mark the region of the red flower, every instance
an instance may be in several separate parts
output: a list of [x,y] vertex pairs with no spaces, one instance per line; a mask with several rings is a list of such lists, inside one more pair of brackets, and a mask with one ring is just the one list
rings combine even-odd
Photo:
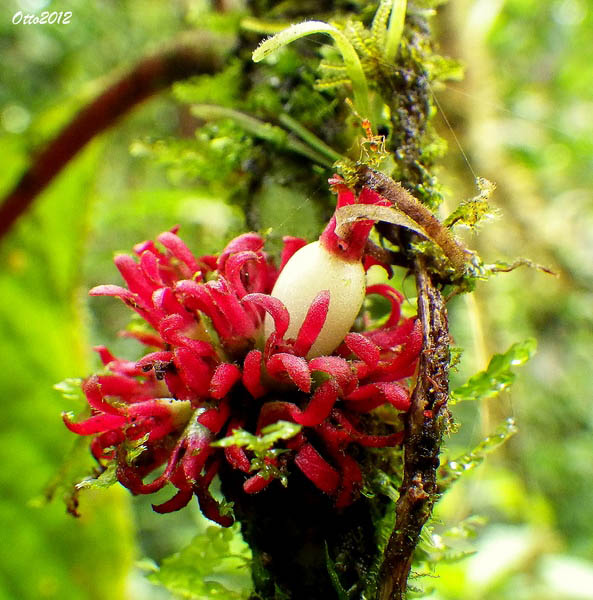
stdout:
[[[195,257],[174,231],[161,234],[154,243],[145,241],[134,248],[137,259],[122,254],[114,260],[128,288],[105,284],[92,289],[91,295],[118,296],[150,325],[149,332],[129,333],[152,350],[136,363],[114,358],[105,347],[96,348],[109,374],[91,376],[82,384],[92,415],[79,423],[64,415],[65,425],[76,434],[94,436],[90,449],[100,464],[115,463],[118,480],[134,493],[153,493],[169,482],[179,490],[170,500],[153,508],[160,513],[183,508],[195,494],[204,515],[225,526],[233,523],[210,495],[209,487],[223,460],[246,475],[244,491],[258,493],[274,479],[252,471],[252,455],[241,446],[219,447],[211,444],[238,429],[252,427],[258,436],[266,426],[285,420],[303,426],[295,436],[277,443],[286,451],[266,457],[267,466],[286,473],[296,466],[321,491],[333,497],[338,508],[354,501],[362,484],[362,471],[350,452],[351,446],[378,447],[394,446],[402,442],[403,431],[377,436],[366,431],[361,416],[387,403],[404,412],[410,406],[408,388],[400,382],[414,374],[422,339],[417,320],[400,318],[401,294],[386,284],[366,287],[366,294],[379,294],[391,302],[391,314],[382,326],[359,333],[349,332],[364,297],[363,249],[373,222],[365,221],[354,224],[344,238],[337,238],[333,218],[318,242],[307,246],[304,240],[286,237],[278,269],[263,249],[264,239],[252,232],[233,239],[219,255]],[[337,177],[330,181],[338,192],[338,206],[359,202],[385,203],[384,199],[365,189],[358,199]]]

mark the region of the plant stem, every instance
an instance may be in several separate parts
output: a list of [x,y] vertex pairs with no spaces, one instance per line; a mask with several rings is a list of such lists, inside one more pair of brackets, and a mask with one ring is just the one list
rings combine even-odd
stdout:
[[280,115],[279,120],[280,122],[298,136],[312,148],[316,150],[334,162],[345,159],[345,158],[303,126],[289,115],[285,113]]
[[91,139],[111,126],[122,116],[139,103],[177,81],[199,74],[211,74],[219,70],[222,64],[216,41],[200,33],[199,39],[185,40],[162,52],[141,60],[133,69],[109,87],[93,101],[79,112],[72,120],[35,158],[14,188],[4,199],[0,207],[0,238],[7,234],[17,219],[29,209],[35,199]]
[[404,600],[414,552],[424,525],[429,518],[437,495],[437,473],[441,440],[445,421],[448,414],[447,404],[448,398],[449,340],[447,313],[444,298],[433,282],[424,257],[418,256],[414,266],[418,296],[418,314],[422,325],[423,347],[420,358],[418,378],[412,397],[412,405],[406,419],[406,439],[404,457],[404,476],[396,509],[396,524],[385,551],[380,576],[378,600]]
[[[200,104],[192,106],[191,112],[194,116],[207,121],[211,120],[230,119],[251,135],[301,155],[317,163],[330,168],[336,159],[331,154],[328,158],[327,150],[323,153],[316,151],[321,149],[318,143],[314,149],[290,135],[282,128],[256,118],[246,113],[230,108],[217,105]],[[316,140],[322,144],[321,140]],[[331,148],[327,147],[332,153]],[[314,138],[313,134],[309,135]]]

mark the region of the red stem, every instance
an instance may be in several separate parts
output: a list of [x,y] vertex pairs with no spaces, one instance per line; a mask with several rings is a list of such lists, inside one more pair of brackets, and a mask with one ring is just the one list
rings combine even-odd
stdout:
[[159,53],[141,60],[135,67],[112,85],[79,112],[67,126],[37,154],[32,164],[0,205],[0,239],[7,234],[19,217],[29,209],[37,195],[41,193],[79,151],[95,136],[113,125],[119,118],[145,99],[169,86],[174,82],[194,75],[215,73],[221,66],[221,60],[211,40],[202,35],[191,42],[186,40]]

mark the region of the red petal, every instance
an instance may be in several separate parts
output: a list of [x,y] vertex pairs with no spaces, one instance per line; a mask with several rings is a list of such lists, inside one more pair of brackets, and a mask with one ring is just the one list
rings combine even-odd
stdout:
[[126,282],[130,291],[139,296],[145,302],[149,304],[151,300],[152,294],[156,288],[153,282],[150,282],[138,264],[131,256],[123,254],[115,255],[114,262],[120,273]]
[[243,283],[241,276],[242,268],[250,261],[262,261],[262,255],[251,251],[243,251],[230,255],[226,261],[224,269],[224,274],[231,286],[231,289],[236,293],[239,298],[245,296],[248,292]]
[[276,298],[267,294],[259,293],[253,293],[247,295],[242,298],[241,302],[250,302],[259,306],[269,313],[274,321],[276,335],[278,340],[282,339],[288,328],[290,320],[288,311],[282,302]]
[[170,500],[158,505],[151,505],[154,511],[160,514],[170,513],[184,508],[190,501],[193,495],[193,491],[179,490]]
[[356,333],[349,333],[346,336],[344,341],[347,347],[370,367],[375,368],[379,362],[380,358],[380,351],[379,347],[363,335]]
[[176,348],[173,354],[173,360],[178,373],[185,385],[193,391],[198,398],[205,398],[209,395],[210,383],[211,369],[208,363],[193,352],[186,348]]
[[377,284],[367,287],[366,293],[367,295],[374,294],[380,295],[387,299],[391,304],[391,313],[389,319],[382,327],[384,328],[388,328],[398,325],[401,315],[401,304],[404,299],[403,295],[392,287],[386,284]]
[[305,393],[309,393],[311,388],[311,376],[307,362],[304,358],[286,353],[279,353],[273,355],[266,364],[268,372],[271,376],[281,379],[278,375],[286,372],[295,385]]
[[70,420],[70,416],[66,413],[62,413],[62,418],[67,428],[74,433],[81,435],[90,435],[104,432],[110,430],[120,428],[126,424],[127,418],[122,416],[107,414],[103,414],[95,415],[79,423],[75,423]]
[[307,443],[300,449],[295,458],[295,462],[305,476],[311,480],[319,489],[328,494],[333,494],[336,490],[338,486],[340,477],[337,471],[324,459],[320,455],[311,444]]
[[210,381],[210,386],[209,391],[212,398],[216,399],[220,399],[227,395],[237,381],[239,381],[241,377],[241,371],[236,365],[228,363],[220,363],[217,367]]
[[348,433],[352,440],[366,447],[390,447],[398,445],[402,443],[404,436],[404,432],[402,431],[387,435],[369,435],[359,432],[354,426],[345,416],[341,411],[335,410],[331,415]]
[[330,380],[319,386],[313,395],[307,407],[300,416],[295,417],[296,423],[309,427],[317,426],[329,415],[338,397],[338,386],[334,381]]
[[340,508],[345,507],[352,503],[356,496],[360,487],[362,486],[362,474],[359,466],[355,460],[347,454],[341,452],[334,456],[339,465],[341,473],[341,479],[340,490],[335,503],[335,507]]
[[249,337],[253,335],[255,328],[252,318],[248,315],[235,295],[226,289],[224,284],[226,283],[222,278],[218,281],[214,282],[210,282],[206,285],[219,309],[231,325],[238,336],[245,337]]
[[197,421],[202,425],[208,428],[213,434],[217,434],[222,429],[230,414],[230,408],[227,399],[220,404],[218,408],[212,408],[207,410],[198,417]]
[[301,248],[307,245],[307,241],[301,238],[293,237],[289,236],[285,236],[283,239],[283,248],[281,256],[281,260],[279,268],[280,273],[290,258]]
[[181,239],[173,233],[169,232],[165,232],[157,237],[157,240],[164,246],[179,260],[187,266],[190,272],[190,279],[194,274],[201,269],[193,254]]
[[357,383],[355,375],[351,367],[349,362],[342,358],[334,356],[320,356],[309,361],[309,369],[312,371],[319,371],[327,373],[336,381],[343,394],[348,394],[353,390]]
[[358,412],[367,412],[387,402],[391,404],[400,411],[407,411],[410,406],[410,401],[408,391],[398,383],[381,382],[364,385],[360,387],[345,399],[350,403],[350,407]]
[[143,272],[148,279],[153,283],[159,286],[165,285],[161,277],[159,269],[159,262],[155,253],[149,250],[144,250],[140,256],[140,265]]
[[300,328],[294,346],[294,352],[300,356],[306,356],[319,334],[326,320],[330,301],[330,294],[328,290],[324,290],[319,293],[312,302],[310,307]]
[[246,233],[248,234],[243,234],[231,240],[220,255],[217,265],[219,272],[225,272],[225,266],[227,261],[230,256],[238,252],[250,250],[249,251],[259,252],[263,248],[264,242],[262,237],[255,233]]
[[207,315],[212,321],[214,327],[221,338],[226,339],[232,336],[232,330],[230,324],[215,304],[211,295],[205,285],[189,280],[178,281],[175,287],[175,291],[181,298],[182,303],[189,309],[193,311],[200,311]]
[[267,392],[261,382],[261,367],[262,353],[258,350],[252,349],[246,356],[244,360],[242,382],[252,396],[257,399],[262,396]]
[[243,487],[244,491],[249,494],[254,494],[260,492],[272,482],[273,478],[271,477],[267,479],[262,476],[258,474],[251,477],[244,482]]

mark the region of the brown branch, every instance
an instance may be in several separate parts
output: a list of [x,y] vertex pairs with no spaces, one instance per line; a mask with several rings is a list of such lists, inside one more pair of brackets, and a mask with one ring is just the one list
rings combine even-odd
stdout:
[[37,195],[45,189],[75,155],[94,137],[111,126],[123,115],[145,99],[169,86],[174,82],[194,75],[214,73],[221,68],[221,59],[213,38],[202,34],[186,39],[163,51],[140,61],[134,68],[113,84],[75,116],[71,122],[35,157],[32,164],[0,205],[0,239],[8,232],[19,217],[29,209]]
[[447,228],[435,217],[431,211],[400,185],[385,175],[372,169],[366,165],[362,165],[358,168],[357,177],[358,186],[369,188],[388,200],[397,208],[410,218],[424,230],[430,239],[434,241],[441,249],[459,275],[464,273],[466,264],[471,254],[459,243],[453,237]]
[[378,600],[404,600],[414,551],[418,543],[422,528],[430,516],[437,494],[436,476],[439,465],[439,454],[444,422],[447,414],[449,354],[449,340],[447,312],[443,296],[435,286],[427,267],[426,260],[421,256],[416,259],[415,268],[418,297],[418,313],[422,326],[423,344],[417,381],[412,397],[412,406],[407,416],[404,458],[404,476],[396,509],[396,520],[395,527],[385,551],[380,577]]

